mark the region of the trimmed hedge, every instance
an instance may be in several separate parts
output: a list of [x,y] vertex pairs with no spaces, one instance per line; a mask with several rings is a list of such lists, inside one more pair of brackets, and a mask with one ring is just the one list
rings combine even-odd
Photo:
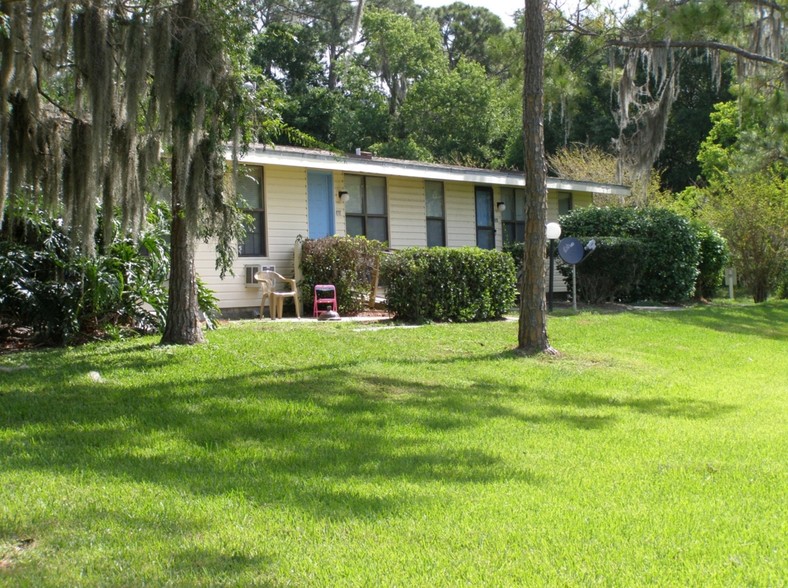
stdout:
[[639,209],[623,208],[586,208],[576,209],[560,219],[564,236],[582,236],[588,238],[603,236],[636,239],[642,241],[642,275],[626,300],[682,301],[692,297],[699,272],[698,267],[700,259],[700,241],[688,220],[667,209],[651,208]]
[[301,270],[303,275],[300,285],[303,302],[308,309],[312,307],[314,284],[332,284],[336,287],[338,307],[340,314],[356,314],[364,309],[371,291],[374,271],[379,266],[383,243],[358,236],[356,237],[327,237],[319,239],[304,239],[302,247]]
[[[577,298],[591,304],[612,301],[629,300],[640,281],[644,267],[642,262],[645,248],[643,243],[637,239],[617,237],[595,237],[596,249],[583,260],[576,268],[577,288]],[[564,278],[571,291],[572,267],[560,262],[557,268]],[[584,243],[590,238],[581,238]]]
[[464,248],[433,247],[428,249],[418,248],[401,250],[385,257],[381,266],[381,279],[386,286],[389,310],[402,320],[415,321],[435,321],[468,322],[499,318],[513,306],[516,294],[514,262],[508,253],[470,247]]

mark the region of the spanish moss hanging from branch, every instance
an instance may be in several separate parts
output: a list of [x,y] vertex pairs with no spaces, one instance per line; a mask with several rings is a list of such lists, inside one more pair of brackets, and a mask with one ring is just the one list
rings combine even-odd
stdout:
[[[721,6],[717,3],[677,2],[653,3],[638,15],[646,19],[633,18],[625,27],[614,27],[614,34],[606,42],[611,49],[611,64],[615,70],[620,65],[620,76],[616,94],[618,109],[616,115],[619,131],[616,143],[619,154],[619,169],[627,168],[632,176],[644,178],[649,174],[664,143],[665,132],[672,106],[678,95],[681,62],[690,57],[705,56],[709,64],[711,79],[716,88],[720,88],[722,55],[735,58],[740,85],[762,95],[781,97],[788,86],[788,49],[784,32],[786,7],[784,3],[743,0],[730,0]],[[633,187],[633,193],[641,194],[639,204],[645,203],[644,181]],[[655,30],[664,37],[653,37]]]
[[99,242],[108,248],[118,225],[124,236],[134,236],[145,221],[145,194],[150,174],[159,162],[162,150],[170,150],[173,220],[171,231],[181,241],[173,242],[166,340],[176,343],[200,341],[194,301],[194,250],[196,237],[217,237],[217,253],[222,275],[231,267],[237,241],[244,233],[233,187],[224,186],[225,144],[251,135],[238,130],[238,125],[251,126],[261,111],[244,85],[250,51],[251,10],[243,0],[216,3],[205,0],[147,1],[132,3],[97,0],[0,0],[0,21],[4,26],[0,41],[0,231],[8,212],[18,204],[29,209],[44,207],[68,226],[73,246],[89,256],[95,252],[97,226],[104,227]]
[[[679,86],[677,80],[680,69],[680,62],[669,49],[658,48],[654,50],[645,49],[629,52],[619,84],[618,97],[619,109],[617,113],[619,136],[615,142],[619,155],[617,179],[621,182],[627,170],[632,180],[632,190],[636,205],[645,205],[650,174],[654,164],[663,146],[671,107],[677,96]],[[638,62],[642,65],[644,81],[638,84]]]

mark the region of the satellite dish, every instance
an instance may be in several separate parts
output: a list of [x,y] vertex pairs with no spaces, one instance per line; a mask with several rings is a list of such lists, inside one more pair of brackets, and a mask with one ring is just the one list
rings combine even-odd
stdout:
[[582,261],[585,254],[583,243],[579,239],[572,237],[568,237],[561,240],[558,245],[558,251],[559,255],[564,262],[571,265],[575,265]]

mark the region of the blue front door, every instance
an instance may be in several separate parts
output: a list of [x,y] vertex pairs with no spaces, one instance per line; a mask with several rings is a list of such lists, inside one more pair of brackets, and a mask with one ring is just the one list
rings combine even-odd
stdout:
[[333,196],[333,178],[331,173],[312,171],[308,171],[308,218],[309,238],[315,239],[333,235],[335,231]]

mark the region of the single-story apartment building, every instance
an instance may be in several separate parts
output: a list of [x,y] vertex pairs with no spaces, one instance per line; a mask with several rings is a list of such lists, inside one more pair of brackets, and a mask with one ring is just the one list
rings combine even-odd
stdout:
[[[212,244],[199,244],[196,257],[196,270],[206,285],[214,291],[223,310],[240,312],[260,306],[259,286],[253,278],[257,270],[271,268],[287,277],[300,276],[294,260],[297,238],[319,238],[332,235],[360,235],[387,242],[390,248],[445,246],[451,247],[472,246],[500,250],[505,242],[524,240],[524,174],[375,157],[358,151],[355,155],[341,155],[328,151],[290,147],[253,145],[241,158],[242,170],[238,179],[238,189],[255,221],[244,242],[240,243],[233,276],[228,274],[222,281],[215,269],[215,252]],[[548,178],[548,222],[574,208],[591,205],[594,194],[628,196],[629,189],[622,186]],[[564,291],[564,284],[558,278],[554,285],[557,291]]]

